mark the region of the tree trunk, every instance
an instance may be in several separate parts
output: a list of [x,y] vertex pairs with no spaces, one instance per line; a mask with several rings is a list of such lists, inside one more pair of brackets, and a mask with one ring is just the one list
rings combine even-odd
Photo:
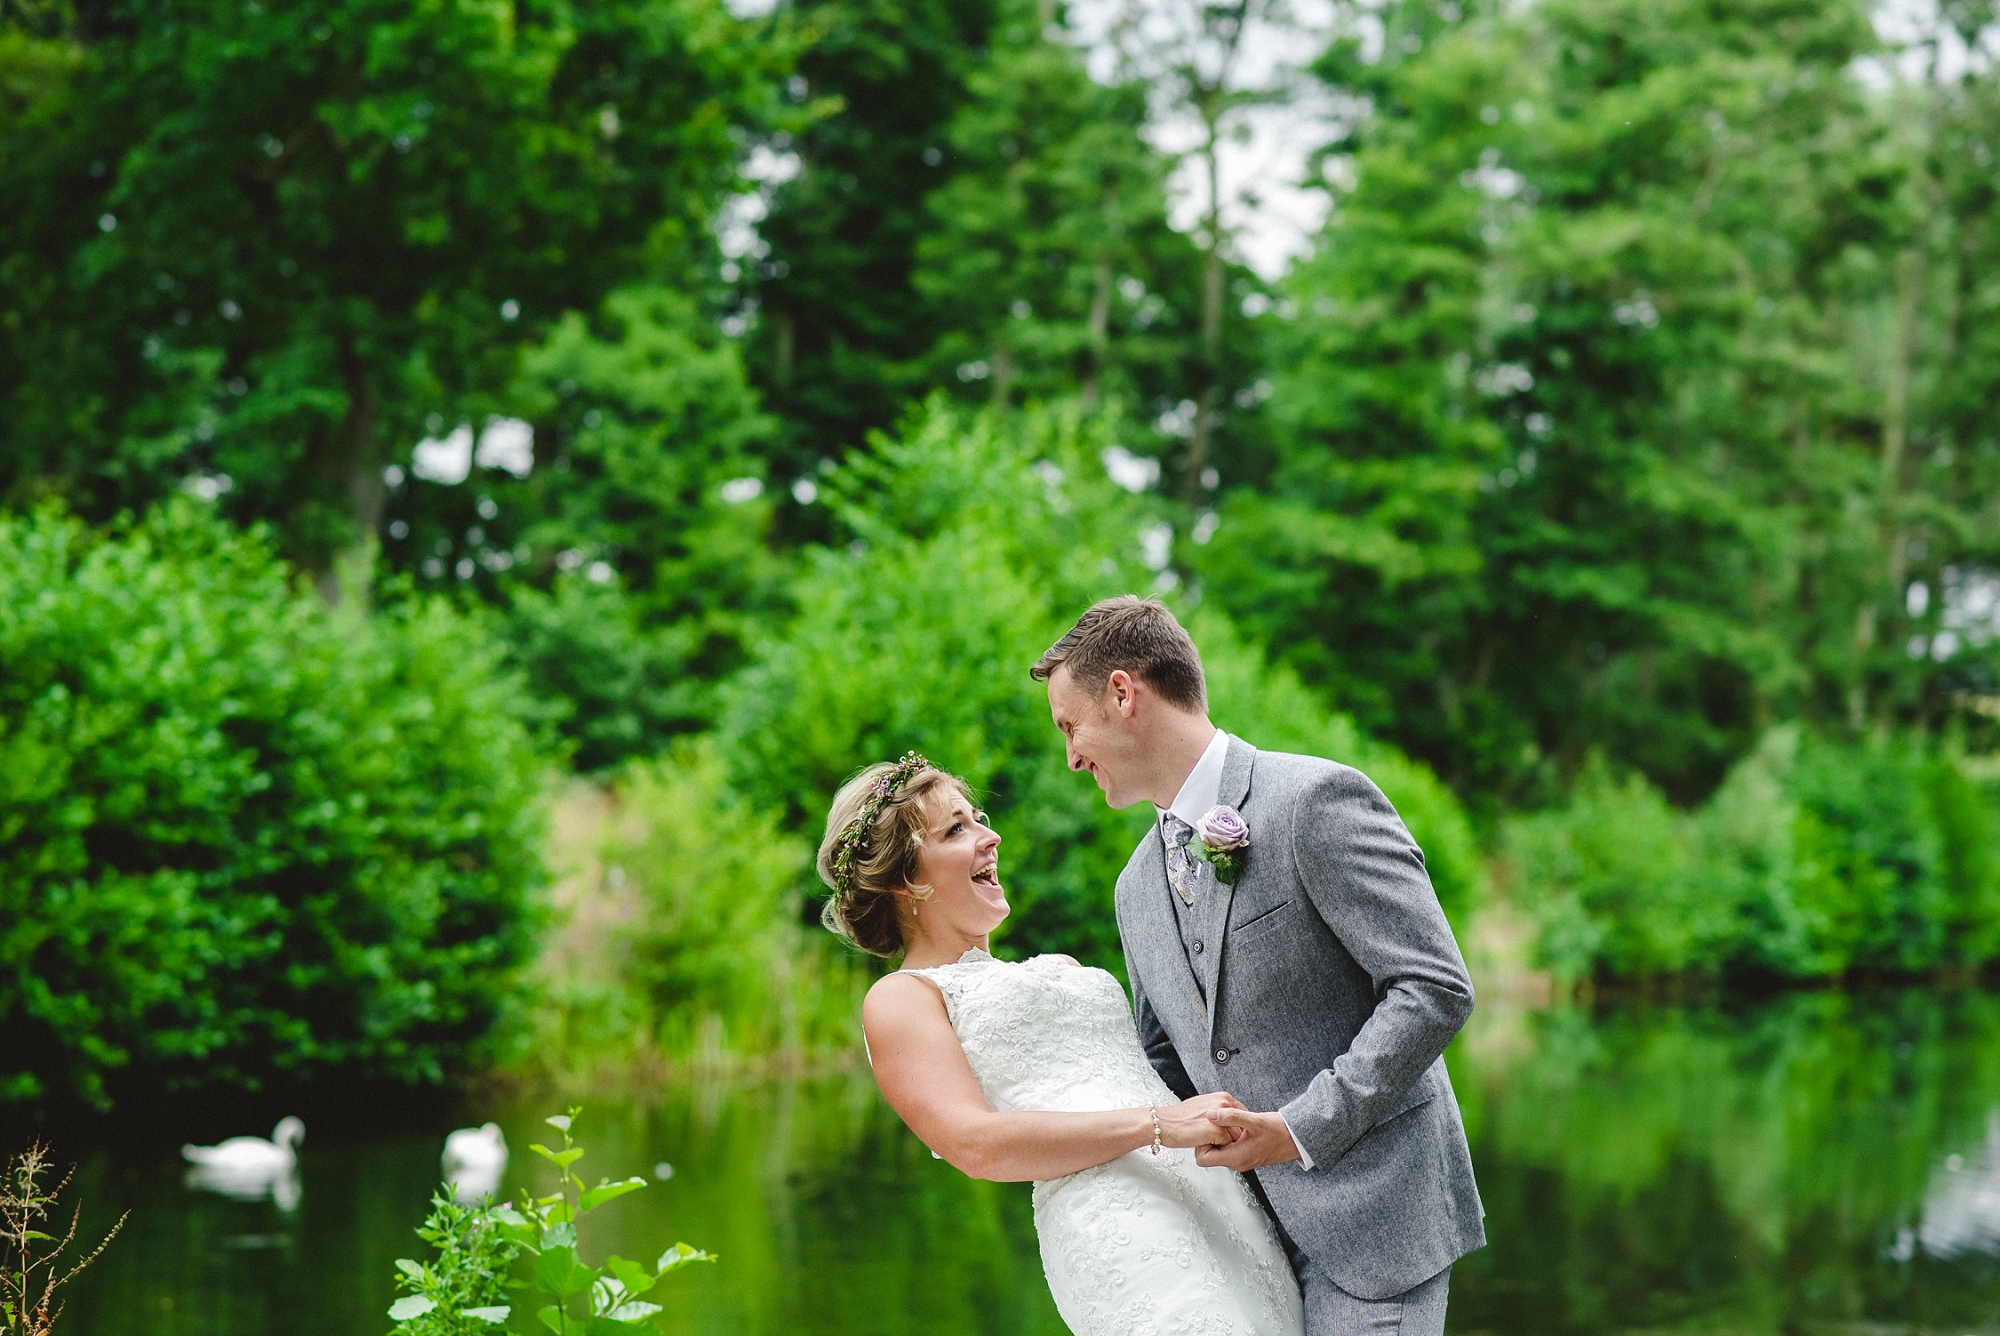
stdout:
[[1206,245],[1203,252],[1203,296],[1201,334],[1201,372],[1203,380],[1189,452],[1184,485],[1184,495],[1190,507],[1198,502],[1202,488],[1201,476],[1207,464],[1221,392],[1220,338],[1223,292],[1219,182],[1218,123],[1210,120],[1204,154],[1210,204],[1206,226]]
[[787,312],[780,312],[776,319],[776,338],[775,379],[780,387],[789,386],[793,373],[795,350],[795,333],[793,316]]
[[1007,406],[1012,370],[1011,352],[1004,344],[995,347],[992,353],[992,403],[995,408],[1004,410]]
[[338,359],[347,397],[347,408],[336,433],[329,473],[345,488],[353,527],[353,542],[312,572],[316,586],[328,605],[338,606],[350,596],[365,610],[367,603],[386,498],[378,440],[376,394],[366,366],[350,340],[343,340]]
[[[1878,497],[1886,597],[1898,597],[1907,571],[1908,536],[1902,525],[1902,475],[1907,448],[1909,383],[1916,336],[1916,323],[1924,279],[1924,257],[1920,246],[1912,246],[1898,256],[1895,268],[1895,316],[1885,390]],[[1858,612],[1854,635],[1855,678],[1848,695],[1849,726],[1859,730],[1867,717],[1866,657],[1876,640],[1880,598],[1867,598]]]
[[[1110,244],[1108,240],[1098,247],[1095,259],[1093,296],[1087,322],[1088,364],[1082,387],[1082,399],[1085,409],[1095,409],[1101,390],[1101,378],[1108,355],[1108,322],[1114,274]],[[1113,228],[1118,199],[1118,192],[1115,183],[1106,187],[1102,204],[1103,221],[1108,232]]]

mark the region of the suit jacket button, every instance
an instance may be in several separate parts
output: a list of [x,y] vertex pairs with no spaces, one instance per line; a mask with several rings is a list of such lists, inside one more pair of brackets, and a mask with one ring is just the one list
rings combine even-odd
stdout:
[[1227,1062],[1229,1057],[1229,1051],[1226,1049],[1218,1049],[1215,1055],[1215,1059],[1218,1064],[1223,1064]]
[[1204,949],[1204,945],[1201,939],[1195,939],[1192,945],[1193,952],[1200,955]]

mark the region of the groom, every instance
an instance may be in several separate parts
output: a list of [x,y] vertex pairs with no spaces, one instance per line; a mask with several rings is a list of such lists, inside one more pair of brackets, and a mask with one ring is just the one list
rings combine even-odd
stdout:
[[1460,1113],[1440,1054],[1473,1009],[1473,987],[1416,845],[1391,804],[1364,774],[1327,760],[1260,750],[1210,724],[1201,661],[1192,640],[1163,604],[1126,595],[1095,604],[1030,670],[1043,682],[1073,770],[1089,770],[1114,809],[1148,799],[1159,817],[1117,881],[1116,909],[1141,1038],[1156,1070],[1180,1098],[1228,1089],[1248,1108],[1210,1115],[1236,1132],[1235,1143],[1199,1151],[1199,1162],[1248,1173],[1285,1235],[1304,1295],[1308,1336],[1369,1332],[1432,1336],[1442,1333],[1451,1263],[1485,1243],[1481,1210]]

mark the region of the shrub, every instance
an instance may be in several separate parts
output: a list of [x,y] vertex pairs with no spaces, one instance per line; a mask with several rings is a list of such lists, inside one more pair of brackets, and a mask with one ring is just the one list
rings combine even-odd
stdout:
[[536,1048],[573,1065],[596,1056],[648,1048],[674,1063],[716,1065],[754,1056],[848,1050],[854,1042],[863,977],[825,934],[800,922],[799,906],[811,873],[812,846],[729,789],[712,739],[684,740],[670,755],[625,766],[612,791],[615,811],[595,852],[611,901],[630,917],[595,953],[587,978],[557,979],[543,1025],[560,1027]]
[[103,1107],[137,1090],[301,1079],[324,1073],[436,1082],[485,1032],[533,935],[532,896],[538,881],[537,762],[512,689],[471,622],[425,599],[371,616],[332,610],[298,587],[260,536],[232,532],[190,503],[178,503],[104,534],[52,511],[0,520],[0,1101],[71,1095]]
[[1856,970],[1908,974],[1952,966],[1979,966],[2000,956],[2000,872],[1995,866],[1996,813],[1993,801],[1966,777],[1948,750],[1908,738],[1843,743],[1785,727],[1771,730],[1700,810],[1678,814],[1638,776],[1617,780],[1600,759],[1585,769],[1566,809],[1513,820],[1504,835],[1520,898],[1541,920],[1540,957],[1560,975],[1625,977],[1690,971],[1761,972],[1792,978],[1836,977]]
[[[1100,424],[1054,412],[965,422],[935,404],[903,433],[824,479],[844,531],[838,546],[810,550],[794,593],[800,613],[759,646],[751,667],[728,685],[720,729],[733,780],[752,799],[816,841],[834,789],[860,766],[914,748],[973,782],[1003,836],[1002,867],[1014,910],[1003,939],[1019,952],[1062,951],[1115,970],[1120,956],[1111,902],[1115,881],[1151,816],[1145,807],[1112,813],[1088,779],[1069,773],[1042,686],[1028,678],[1027,668],[1096,597],[1154,584],[1136,539],[1157,504],[1122,493],[1107,480],[1097,455],[1109,440]],[[1208,666],[1215,719],[1261,746],[1318,752],[1368,768],[1402,807],[1450,904],[1470,903],[1476,859],[1460,807],[1429,773],[1383,745],[1372,743],[1234,633],[1225,618],[1184,605]]]
[[582,771],[602,770],[629,756],[658,753],[700,716],[713,686],[686,673],[688,627],[681,624],[651,631],[639,625],[637,601],[619,586],[572,574],[559,578],[547,592],[525,584],[509,587],[507,608],[489,613],[496,637],[506,645],[507,660],[525,679],[539,711],[573,747],[571,760]]

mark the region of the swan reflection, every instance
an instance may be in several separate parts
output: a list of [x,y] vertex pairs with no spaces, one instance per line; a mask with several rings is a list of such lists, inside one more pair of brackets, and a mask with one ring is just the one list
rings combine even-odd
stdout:
[[1969,1154],[1952,1154],[1933,1174],[1926,1194],[1919,1237],[1924,1251],[1935,1258],[1950,1258],[1972,1254],[2000,1257],[2000,1108],[1989,1114],[1985,1144]]

